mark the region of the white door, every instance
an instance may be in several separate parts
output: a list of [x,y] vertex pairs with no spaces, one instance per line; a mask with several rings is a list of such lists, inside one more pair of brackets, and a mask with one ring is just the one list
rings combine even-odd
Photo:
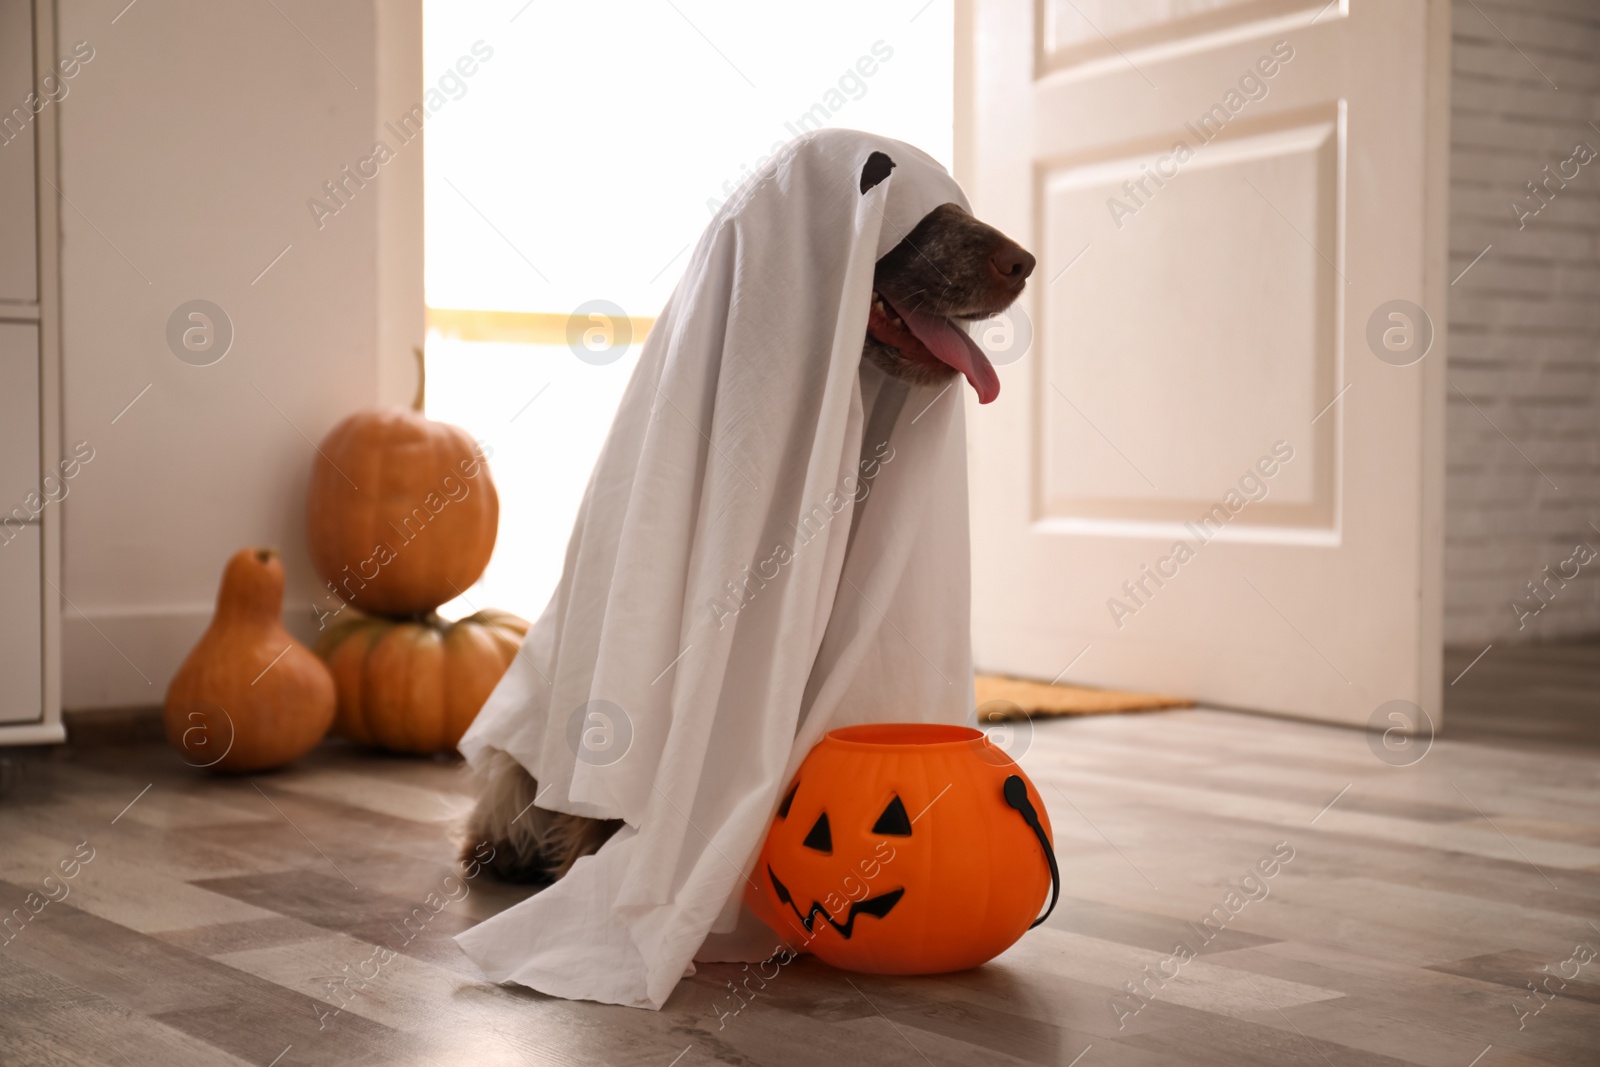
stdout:
[[1389,700],[1411,701],[1439,721],[1444,291],[1449,8],[1442,0],[1336,0],[1326,5],[1265,0],[971,0],[958,14],[957,168],[980,216],[1026,244],[1039,258],[1018,318],[1031,322],[1032,347],[1002,370],[999,402],[971,413],[975,656],[983,670],[1191,695],[1205,702],[1363,725]]

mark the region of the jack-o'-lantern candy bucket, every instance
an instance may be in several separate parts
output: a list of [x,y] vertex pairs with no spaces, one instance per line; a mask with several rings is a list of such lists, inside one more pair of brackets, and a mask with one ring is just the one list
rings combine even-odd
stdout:
[[936,724],[896,723],[846,727],[829,732],[807,756],[781,799],[744,897],[754,912],[786,941],[832,965],[857,972],[888,974],[942,973],[974,967],[998,955],[1045,917],[1038,914],[1048,896],[1052,910],[1060,893],[1047,813],[1035,788],[1015,762],[977,729]]

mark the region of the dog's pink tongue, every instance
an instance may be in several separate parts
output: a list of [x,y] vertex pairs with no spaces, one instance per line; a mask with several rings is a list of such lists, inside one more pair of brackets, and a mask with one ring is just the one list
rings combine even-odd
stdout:
[[946,317],[917,311],[907,312],[901,311],[902,317],[915,336],[940,360],[963,374],[977,393],[981,404],[988,404],[998,397],[1000,389],[998,375],[989,359],[966,332]]

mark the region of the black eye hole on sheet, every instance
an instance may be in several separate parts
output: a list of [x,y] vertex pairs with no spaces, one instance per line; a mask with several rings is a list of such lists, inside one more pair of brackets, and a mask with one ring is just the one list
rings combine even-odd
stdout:
[[884,153],[876,151],[870,154],[862,170],[860,184],[860,191],[864,194],[886,178],[895,165],[892,159]]

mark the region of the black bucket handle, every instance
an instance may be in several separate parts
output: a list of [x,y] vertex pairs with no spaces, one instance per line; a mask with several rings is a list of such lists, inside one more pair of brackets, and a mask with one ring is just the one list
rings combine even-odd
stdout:
[[1053,911],[1059,899],[1060,887],[1060,874],[1053,847],[1029,798],[1025,780],[1019,775],[1014,774],[1007,777],[1003,786],[1003,794],[1008,805],[1017,810],[1029,827],[1034,831],[1044,852],[1052,880],[1052,891],[1049,905],[1045,912],[1030,925],[1029,929],[1036,927],[1045,921]]

